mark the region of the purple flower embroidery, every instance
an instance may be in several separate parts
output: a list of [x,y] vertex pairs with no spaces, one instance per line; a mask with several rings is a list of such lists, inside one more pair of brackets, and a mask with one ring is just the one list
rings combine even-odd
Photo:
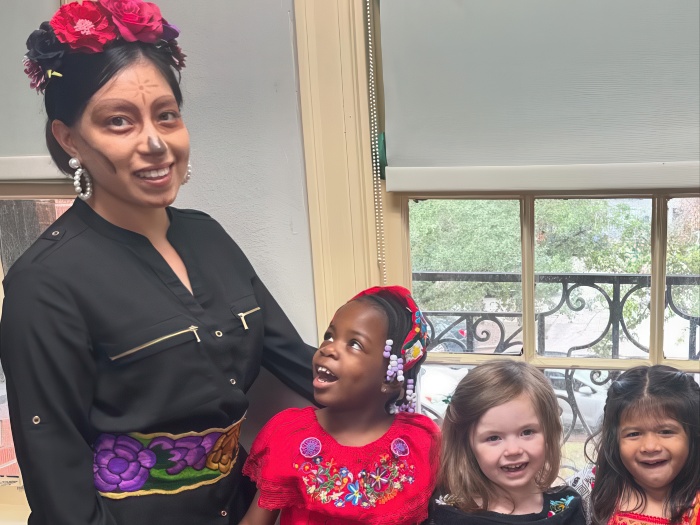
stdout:
[[139,490],[145,483],[149,476],[149,470],[155,465],[156,457],[152,450],[144,449],[142,444],[137,440],[125,435],[116,436],[108,434],[100,434],[94,446],[94,460],[93,464],[94,482],[97,489],[102,492],[112,492],[118,488],[125,492],[133,492]]
[[321,453],[322,445],[319,439],[315,437],[308,437],[303,440],[300,445],[300,453],[306,458],[313,458]]
[[402,438],[397,438],[392,441],[391,446],[391,451],[397,456],[407,456],[409,453],[409,448],[407,444]]
[[149,449],[159,446],[164,450],[170,451],[170,461],[175,465],[165,470],[168,474],[173,475],[177,474],[189,466],[198,471],[205,467],[207,456],[212,449],[217,440],[222,434],[218,432],[212,432],[203,437],[199,436],[190,436],[174,440],[164,436],[157,437],[150,442]]

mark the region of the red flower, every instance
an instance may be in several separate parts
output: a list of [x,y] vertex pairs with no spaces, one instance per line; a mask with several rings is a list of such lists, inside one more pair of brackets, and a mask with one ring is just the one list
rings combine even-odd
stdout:
[[154,43],[161,38],[163,31],[163,22],[161,12],[157,5],[139,0],[99,0],[102,6],[112,14],[114,22],[124,40],[131,42],[138,41],[149,43]]
[[73,50],[91,53],[101,52],[105,44],[117,38],[116,29],[110,20],[109,15],[103,8],[94,2],[85,0],[82,4],[74,2],[63,5],[49,22],[59,41],[67,45]]

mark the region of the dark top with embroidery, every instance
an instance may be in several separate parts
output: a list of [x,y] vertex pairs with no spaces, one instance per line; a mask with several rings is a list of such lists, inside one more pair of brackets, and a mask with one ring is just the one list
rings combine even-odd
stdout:
[[260,432],[253,445],[243,471],[257,483],[260,493],[259,506],[271,510],[282,509],[280,525],[381,525],[417,524],[426,518],[430,494],[434,487],[439,456],[440,436],[438,427],[428,418],[419,414],[399,413],[386,433],[380,439],[361,447],[342,446],[319,425],[314,407],[288,409],[275,416]]
[[235,456],[239,428],[233,424],[245,415],[248,405],[246,394],[263,364],[289,386],[311,399],[311,359],[314,349],[305,345],[239,248],[216,221],[200,212],[168,208],[170,223],[167,238],[185,263],[194,294],[190,293],[146,238],[115,226],[101,218],[85,202],[77,200],[11,268],[4,282],[5,295],[0,336],[0,356],[7,378],[10,413],[17,454],[32,512],[29,525],[149,525],[160,523],[188,525],[237,523],[253,495],[240,476],[245,453]]
[[557,525],[585,525],[585,517],[582,510],[580,497],[573,489],[566,487],[556,491],[543,494],[543,508],[541,512],[533,514],[517,515],[511,515],[488,511],[472,513],[467,513],[451,505],[442,502],[449,501],[449,497],[441,497],[431,503],[430,517],[425,525],[489,525],[500,524]]

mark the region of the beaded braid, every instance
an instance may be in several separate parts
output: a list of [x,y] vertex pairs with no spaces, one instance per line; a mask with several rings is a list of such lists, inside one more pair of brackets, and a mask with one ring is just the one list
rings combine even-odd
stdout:
[[[397,398],[390,401],[387,405],[387,412],[394,414],[400,412],[414,413],[416,409],[417,394],[416,389],[417,378],[421,365],[425,358],[425,350],[427,343],[422,324],[422,317],[408,291],[401,287],[377,287],[364,291],[353,300],[365,300],[380,308],[387,316],[389,338],[384,345],[383,357],[388,360],[386,374],[386,383],[394,381],[405,384],[402,394]],[[420,346],[420,357],[416,359],[415,348],[416,343]],[[406,341],[413,341],[413,347],[407,347]],[[394,344],[396,339],[400,344]],[[420,337],[416,336],[415,331]]]

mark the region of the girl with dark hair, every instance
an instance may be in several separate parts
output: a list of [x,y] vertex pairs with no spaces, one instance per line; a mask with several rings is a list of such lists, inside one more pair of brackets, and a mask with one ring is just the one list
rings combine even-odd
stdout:
[[700,387],[690,375],[668,366],[634,367],[621,374],[611,385],[608,391],[601,430],[597,436],[595,478],[591,495],[592,521],[597,524],[684,525],[700,523]]
[[0,344],[0,355],[7,378],[8,401],[16,451],[31,511],[30,525],[123,525],[239,523],[256,490],[241,474],[246,454],[237,441],[248,405],[246,394],[263,364],[289,386],[312,399],[311,364],[314,349],[305,345],[244,255],[220,225],[204,213],[170,207],[189,176],[189,136],[181,115],[182,95],[177,81],[185,60],[176,40],[179,31],[164,20],[157,5],[139,0],[87,0],[65,4],[28,39],[25,66],[32,87],[45,94],[47,142],[56,165],[73,178],[78,199],[11,268],[6,277]]
[[281,511],[281,525],[333,524],[338,525],[413,525],[426,519],[429,497],[435,482],[439,452],[439,429],[429,418],[416,413],[416,379],[428,345],[427,324],[406,288],[392,286],[370,288],[352,299],[336,312],[313,359],[315,400],[326,408],[289,409],[275,416],[263,429],[255,440],[243,471],[257,483],[258,494],[240,525],[273,525]]
[[551,385],[542,372],[530,364],[509,360],[489,361],[472,369],[460,382],[451,398],[443,425],[443,447],[440,469],[438,496],[431,508],[429,525],[493,525],[497,524],[526,525],[584,525],[585,519],[578,494],[568,487],[551,488],[559,472],[562,430],[557,399]]

